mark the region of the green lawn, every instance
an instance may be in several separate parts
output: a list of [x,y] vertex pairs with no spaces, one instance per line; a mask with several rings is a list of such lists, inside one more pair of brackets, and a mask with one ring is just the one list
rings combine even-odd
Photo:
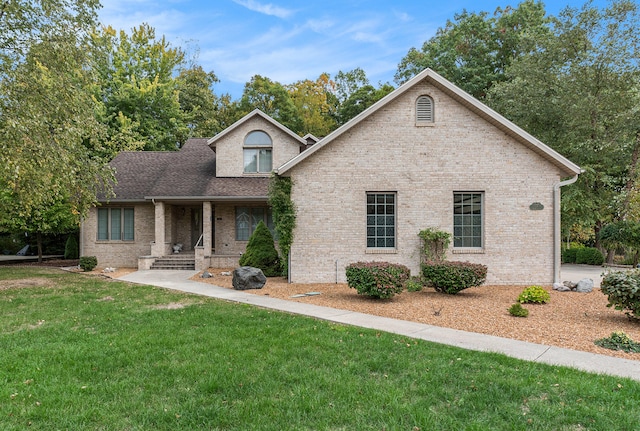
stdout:
[[202,297],[46,269],[0,268],[0,429],[5,430],[443,430],[640,430],[640,382],[619,378],[598,376],[565,368],[529,363],[496,354],[478,353],[381,332],[352,327]]

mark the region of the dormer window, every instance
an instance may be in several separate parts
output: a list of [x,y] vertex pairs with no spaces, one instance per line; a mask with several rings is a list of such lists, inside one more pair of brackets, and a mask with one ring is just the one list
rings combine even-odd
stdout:
[[272,140],[268,134],[259,130],[250,132],[245,138],[244,143],[244,173],[269,173],[272,169]]
[[432,125],[434,122],[434,105],[433,100],[430,96],[423,95],[418,98],[416,102],[416,125]]

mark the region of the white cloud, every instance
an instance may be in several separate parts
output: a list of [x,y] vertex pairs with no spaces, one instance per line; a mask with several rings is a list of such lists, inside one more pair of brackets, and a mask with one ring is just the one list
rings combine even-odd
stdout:
[[394,10],[394,14],[396,18],[402,22],[409,22],[413,20],[413,17],[408,14],[407,13]]
[[254,0],[232,0],[236,3],[250,10],[272,16],[275,16],[279,18],[284,19],[288,17],[293,14],[292,10],[276,6],[270,3],[268,4],[262,4]]

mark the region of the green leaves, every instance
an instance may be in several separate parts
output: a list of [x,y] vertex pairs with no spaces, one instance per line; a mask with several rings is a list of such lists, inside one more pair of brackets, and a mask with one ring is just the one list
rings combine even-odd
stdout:
[[545,289],[540,286],[529,286],[523,290],[517,299],[518,303],[533,303],[544,304],[550,301],[550,294]]
[[441,262],[427,262],[422,265],[422,275],[436,291],[449,294],[456,294],[465,289],[476,286],[479,286],[485,282],[487,273],[487,266],[468,262],[452,261],[443,261]]
[[272,174],[269,185],[268,197],[269,205],[272,209],[273,219],[278,238],[278,242],[282,257],[283,274],[288,274],[288,258],[293,240],[293,234],[296,224],[296,213],[295,206],[291,198],[292,182],[291,177],[281,177],[275,174]]
[[640,319],[640,270],[633,270],[629,271],[612,271],[605,274],[601,286],[601,290],[608,298],[608,307],[613,307],[617,310],[624,311],[627,316],[632,319]]
[[[108,195],[111,171],[105,163],[87,150],[87,142],[99,142],[105,129],[94,118],[95,104],[88,90],[92,76],[87,66],[86,35],[94,25],[93,18],[98,3],[89,1],[35,2],[6,2],[2,17],[11,34],[0,35],[0,49],[7,62],[2,63],[2,77],[0,81],[0,141],[2,145],[0,153],[0,231],[45,232],[64,232],[77,226],[79,219],[95,201],[99,183]],[[12,45],[12,37],[20,38],[22,45],[18,48]]]
[[174,74],[178,68],[184,65],[185,57],[184,52],[179,48],[172,48],[164,37],[156,37],[155,29],[146,23],[132,29],[131,34],[106,27],[92,34],[91,52],[92,66],[98,77],[97,83],[94,87],[95,98],[102,107],[100,121],[108,126],[108,139],[114,152],[109,155],[110,159],[121,150],[135,150],[141,147],[146,150],[176,150],[188,136],[187,117],[181,108],[179,97],[179,86]]
[[349,287],[357,290],[358,294],[363,295],[367,295],[375,298],[384,299],[390,298],[397,294],[401,293],[404,288],[404,283],[410,278],[410,271],[406,266],[384,262],[359,262],[348,265],[346,269],[346,276]]
[[486,12],[473,13],[465,11],[454,16],[454,21],[448,20],[444,28],[438,29],[436,35],[424,43],[421,49],[412,48],[399,64],[395,79],[397,83],[405,82],[426,68],[430,67],[475,97],[483,100],[491,85],[505,80],[505,72],[512,62],[533,48],[532,37],[542,37],[548,30],[543,3],[528,0],[519,4],[517,8],[508,7],[504,9],[498,8],[493,15]]

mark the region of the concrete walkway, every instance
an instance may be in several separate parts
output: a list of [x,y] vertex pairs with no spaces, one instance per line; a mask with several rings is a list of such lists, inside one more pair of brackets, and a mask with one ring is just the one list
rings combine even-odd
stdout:
[[[121,277],[120,280],[141,284],[150,285],[271,309],[308,316],[333,322],[384,331],[423,340],[479,351],[500,353],[512,357],[529,361],[571,367],[590,372],[630,378],[640,381],[640,361],[630,360],[510,339],[394,319],[286,300],[251,294],[189,280],[197,271],[190,271],[152,270],[154,271],[138,271]],[[562,280],[578,281],[582,276],[576,280],[568,276]]]

